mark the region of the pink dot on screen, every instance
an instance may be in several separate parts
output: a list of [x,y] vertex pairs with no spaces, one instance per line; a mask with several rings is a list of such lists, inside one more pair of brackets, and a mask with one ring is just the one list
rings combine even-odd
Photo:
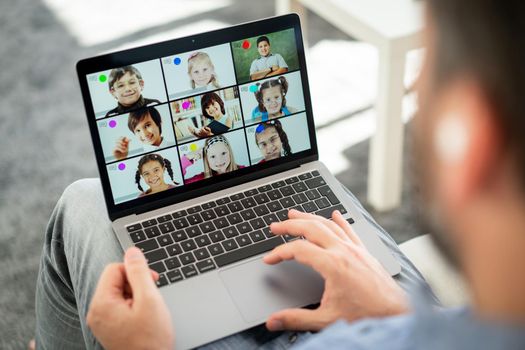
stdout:
[[124,163],[120,163],[118,166],[118,169],[122,171],[125,170],[126,166]]
[[249,49],[251,47],[251,43],[247,40],[244,40],[242,44],[242,48],[245,49]]
[[115,120],[111,120],[110,122],[109,120],[109,127],[112,128],[116,127],[117,124]]
[[190,106],[190,102],[188,101],[184,101],[182,104],[182,108],[184,109],[188,109]]

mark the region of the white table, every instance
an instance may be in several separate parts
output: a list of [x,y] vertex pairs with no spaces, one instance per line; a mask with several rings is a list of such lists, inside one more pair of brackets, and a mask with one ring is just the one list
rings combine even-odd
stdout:
[[368,188],[368,201],[376,209],[382,211],[391,209],[399,205],[401,201],[403,142],[402,101],[405,92],[403,81],[405,70],[406,53],[421,46],[421,37],[423,26],[423,1],[411,0],[276,0],[276,14],[295,12],[301,16],[303,28],[307,26],[306,8],[317,14],[352,37],[373,44],[379,51],[379,69],[378,92],[376,107],[377,115],[376,132],[371,141],[369,161]]

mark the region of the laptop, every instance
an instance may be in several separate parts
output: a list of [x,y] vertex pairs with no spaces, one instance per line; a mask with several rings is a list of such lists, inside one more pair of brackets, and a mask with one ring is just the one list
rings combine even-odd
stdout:
[[287,219],[287,211],[292,208],[329,218],[334,209],[340,210],[370,251],[392,276],[400,272],[400,266],[324,164],[319,160],[300,23],[298,15],[290,14],[81,60],[76,66],[108,212],[115,233],[123,249],[135,245],[144,251],[150,267],[159,273],[158,287],[170,310],[175,328],[177,349],[196,347],[263,323],[271,313],[285,308],[306,306],[319,303],[324,283],[320,276],[309,268],[292,261],[269,267],[262,262],[262,256],[277,246],[301,238],[273,235],[269,228],[270,223]]

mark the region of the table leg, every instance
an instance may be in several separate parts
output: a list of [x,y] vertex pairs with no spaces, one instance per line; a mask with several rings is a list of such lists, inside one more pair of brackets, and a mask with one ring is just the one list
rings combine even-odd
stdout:
[[291,1],[293,0],[275,0],[275,9],[276,15],[283,15],[287,13],[291,12]]
[[404,94],[404,79],[406,51],[397,49],[393,44],[379,48],[379,67],[378,94],[376,106],[376,131],[371,140],[369,160],[368,187],[368,201],[376,210],[385,211],[397,207],[401,202],[403,135],[402,110],[402,101]]
[[307,32],[307,24],[308,26],[307,19],[308,21],[307,14],[307,8],[302,4],[300,0],[275,0],[276,15],[282,15],[290,13],[297,13],[301,19],[301,23],[303,38],[304,47],[308,49]]

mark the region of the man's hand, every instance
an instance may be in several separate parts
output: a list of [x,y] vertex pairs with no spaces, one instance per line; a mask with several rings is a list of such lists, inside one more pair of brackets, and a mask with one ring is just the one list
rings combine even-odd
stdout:
[[149,269],[145,257],[138,248],[132,247],[127,250],[124,263],[115,263],[106,267],[100,278],[87,315],[87,323],[95,336],[106,349],[172,349],[174,338],[171,320],[168,310],[154,282],[158,277],[157,273]]
[[263,259],[267,264],[276,264],[282,261],[294,259],[300,263],[311,266],[325,279],[325,288],[320,305],[316,310],[300,309],[289,309],[277,312],[270,316],[266,323],[268,330],[305,330],[318,331],[339,319],[351,321],[367,317],[381,317],[408,312],[408,304],[404,292],[378,262],[366,249],[362,242],[339,212],[333,212],[331,221],[322,217],[291,210],[289,214],[290,220],[278,223],[272,223],[271,230],[276,235],[290,234],[296,236],[304,236],[307,240],[297,240],[277,247]]
[[126,137],[120,137],[117,141],[114,149],[113,152],[114,157],[118,160],[121,160],[127,157],[129,149],[129,143],[132,141]]

